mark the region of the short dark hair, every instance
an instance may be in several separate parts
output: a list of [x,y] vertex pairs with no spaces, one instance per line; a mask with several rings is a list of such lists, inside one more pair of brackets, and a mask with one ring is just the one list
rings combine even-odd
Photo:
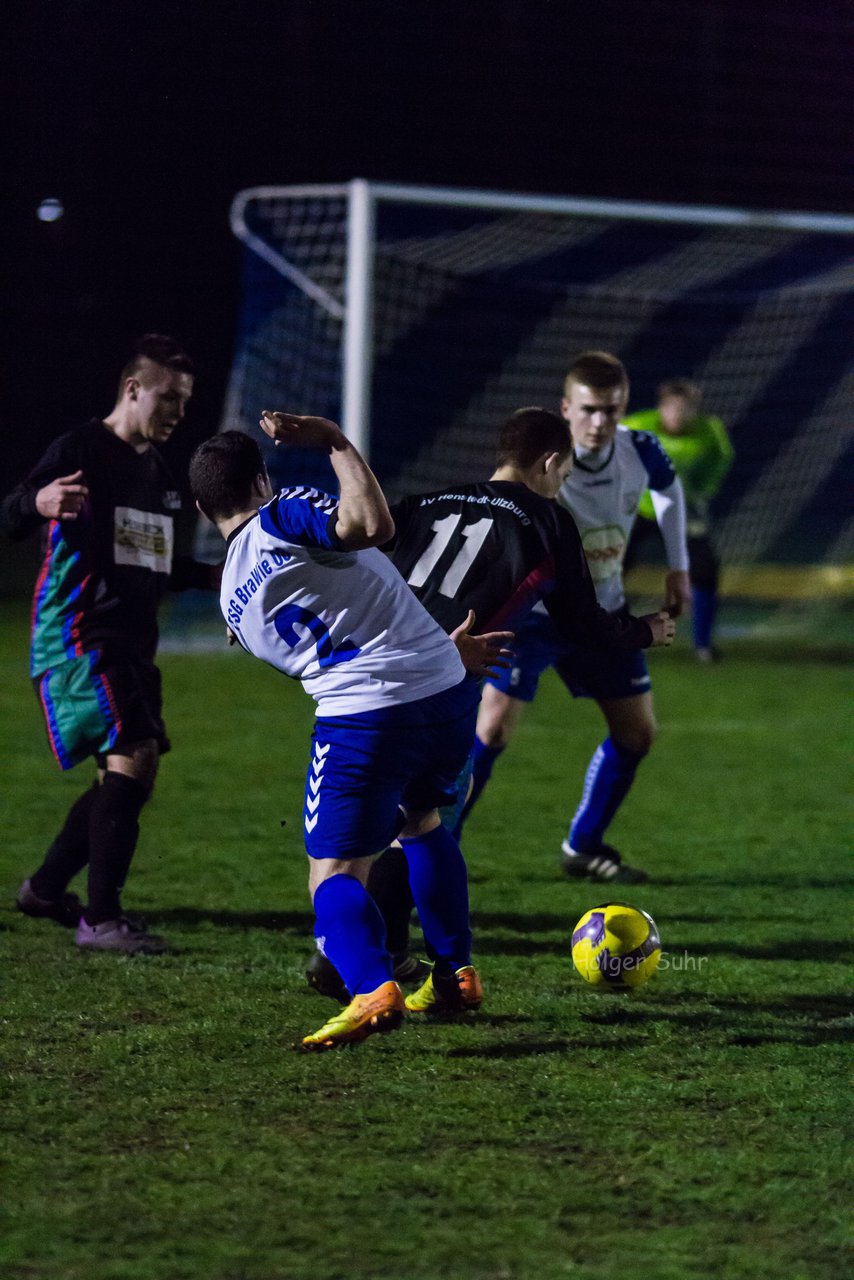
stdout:
[[699,407],[702,396],[702,390],[696,382],[684,377],[679,377],[663,381],[658,388],[658,401],[670,396],[683,397]]
[[625,367],[617,357],[605,351],[592,350],[580,353],[570,363],[565,380],[565,393],[569,395],[570,383],[591,387],[597,391],[606,391],[619,388],[628,393],[629,381]]
[[568,425],[557,413],[538,407],[525,407],[514,412],[502,427],[499,436],[496,460],[498,467],[511,464],[525,470],[546,454],[557,453],[563,458],[569,454],[572,448],[572,439]]
[[222,432],[202,443],[195,451],[189,463],[189,482],[194,499],[207,517],[212,520],[225,519],[238,512],[246,509],[251,500],[253,484],[259,475],[265,474],[265,467],[258,444],[248,435],[239,431],[230,430]]
[[145,359],[174,371],[194,375],[194,365],[191,358],[176,339],[166,335],[151,333],[142,335],[134,341],[120,375],[119,388],[120,395],[126,379],[135,376],[141,369]]

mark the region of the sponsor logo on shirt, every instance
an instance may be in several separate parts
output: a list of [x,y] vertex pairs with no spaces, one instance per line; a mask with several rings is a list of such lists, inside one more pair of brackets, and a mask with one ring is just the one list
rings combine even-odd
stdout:
[[168,515],[141,511],[133,508],[116,506],[115,510],[114,557],[116,565],[126,565],[144,568],[154,572],[168,574],[171,570],[173,550],[173,518]]
[[619,526],[613,525],[584,531],[582,535],[582,544],[590,569],[593,581],[598,584],[615,575],[619,575],[626,548],[626,538],[624,532]]

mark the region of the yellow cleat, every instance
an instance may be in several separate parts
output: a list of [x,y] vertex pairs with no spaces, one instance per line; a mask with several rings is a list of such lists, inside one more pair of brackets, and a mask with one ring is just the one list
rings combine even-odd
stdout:
[[407,1011],[413,1013],[438,1013],[472,1011],[479,1009],[483,996],[482,982],[475,968],[469,965],[460,968],[450,975],[442,976],[433,972],[416,992],[406,998],[405,1005]]
[[396,1029],[402,1022],[405,1010],[403,993],[396,982],[388,981],[370,993],[355,996],[349,1005],[339,1011],[317,1031],[304,1037],[297,1047],[306,1052],[326,1051],[350,1044],[354,1044],[375,1033],[385,1033]]

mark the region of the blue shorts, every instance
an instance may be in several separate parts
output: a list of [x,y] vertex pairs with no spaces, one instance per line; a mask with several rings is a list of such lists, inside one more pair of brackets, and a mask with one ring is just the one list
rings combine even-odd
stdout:
[[405,822],[403,810],[424,811],[455,803],[460,779],[473,745],[480,691],[479,682],[467,678],[454,687],[424,699],[359,715],[317,718],[312,737],[312,758],[307,774],[303,816],[305,847],[310,858],[349,859],[374,855],[386,848],[397,836]]
[[545,615],[531,614],[517,631],[513,644],[514,664],[487,682],[507,695],[525,702],[531,702],[536,693],[540,676],[549,666],[553,668],[574,697],[588,697],[596,699],[616,699],[637,696],[650,690],[651,683],[643,650],[617,652],[593,649],[563,641],[554,622]]

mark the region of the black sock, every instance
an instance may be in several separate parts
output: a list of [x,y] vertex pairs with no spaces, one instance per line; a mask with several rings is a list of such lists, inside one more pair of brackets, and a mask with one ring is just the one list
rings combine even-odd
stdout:
[[91,925],[117,918],[121,913],[120,896],[135,850],[139,829],[139,814],[149,794],[149,788],[137,780],[120,773],[107,771],[90,815],[89,836],[90,850],[88,884],[88,904],[84,913],[87,923]]
[[393,846],[386,849],[372,864],[367,883],[368,891],[375,901],[385,921],[388,951],[393,956],[407,951],[409,943],[409,925],[414,903],[410,887],[407,859],[402,849]]
[[89,861],[89,823],[92,806],[100,790],[100,785],[97,781],[77,799],[68,812],[63,827],[52,843],[41,866],[30,878],[31,887],[40,898],[55,900],[62,896],[71,880]]

